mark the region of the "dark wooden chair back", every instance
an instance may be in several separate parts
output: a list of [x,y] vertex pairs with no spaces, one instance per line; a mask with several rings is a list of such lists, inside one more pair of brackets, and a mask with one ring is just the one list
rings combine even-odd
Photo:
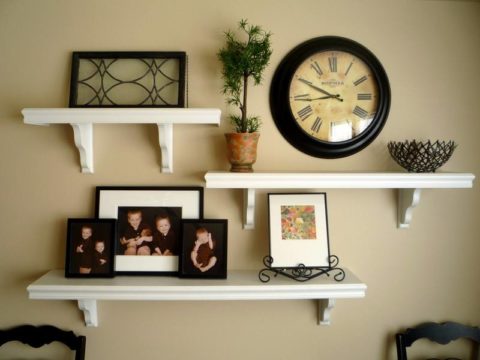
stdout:
[[[405,332],[396,334],[396,343],[398,360],[407,360],[407,348],[411,346],[416,340],[424,338],[442,345],[448,344],[450,342],[461,338],[465,338],[470,340],[477,344],[480,344],[480,328],[465,325],[453,322],[438,323],[429,322],[420,325],[416,327],[407,329]],[[477,348],[477,356],[478,354],[478,346]]]
[[84,360],[85,356],[86,336],[78,336],[73,333],[73,331],[64,331],[54,326],[48,325],[37,326],[29,325],[22,325],[5,330],[0,330],[0,346],[8,342],[15,341],[19,341],[32,347],[37,348],[55,341],[63,343],[75,352],[75,360]]

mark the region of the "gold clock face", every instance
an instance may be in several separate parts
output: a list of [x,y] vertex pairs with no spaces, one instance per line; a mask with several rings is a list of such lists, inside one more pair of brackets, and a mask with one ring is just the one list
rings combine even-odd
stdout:
[[300,128],[304,132],[315,140],[330,143],[340,142],[353,139],[364,132],[369,126],[374,118],[379,106],[379,87],[376,79],[370,68],[364,61],[348,52],[340,51],[320,51],[308,57],[296,68],[291,79],[289,91],[289,106],[293,117]]

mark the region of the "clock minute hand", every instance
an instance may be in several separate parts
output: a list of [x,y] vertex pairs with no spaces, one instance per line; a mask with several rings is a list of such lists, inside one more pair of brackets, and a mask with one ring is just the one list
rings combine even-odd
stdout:
[[340,101],[343,101],[343,99],[341,99],[339,94],[334,95],[314,85],[309,81],[302,78],[297,79],[302,82],[316,90],[321,92],[324,94],[336,99]]
[[332,98],[336,98],[340,100],[341,101],[343,101],[343,99],[339,99],[340,95],[340,94],[333,95],[332,93],[332,95],[322,96],[324,97],[319,97],[311,99],[312,100],[319,100]]
[[314,98],[299,98],[295,100],[300,101],[308,101],[310,102],[316,100],[320,100],[332,98],[337,98],[341,95],[338,94],[336,95],[330,95]]

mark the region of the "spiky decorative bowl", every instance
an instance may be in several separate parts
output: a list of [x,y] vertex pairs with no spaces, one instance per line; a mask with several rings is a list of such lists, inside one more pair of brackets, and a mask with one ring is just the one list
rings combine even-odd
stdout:
[[392,141],[387,144],[390,154],[395,161],[409,172],[434,172],[448,161],[457,145],[454,141],[439,141],[431,142],[430,140],[423,142],[415,140],[408,141],[398,142]]

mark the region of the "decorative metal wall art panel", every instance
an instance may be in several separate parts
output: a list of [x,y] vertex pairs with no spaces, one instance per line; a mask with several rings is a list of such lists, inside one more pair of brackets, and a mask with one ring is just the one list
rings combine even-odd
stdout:
[[72,58],[72,65],[69,107],[185,107],[186,57],[186,52],[74,52]]

